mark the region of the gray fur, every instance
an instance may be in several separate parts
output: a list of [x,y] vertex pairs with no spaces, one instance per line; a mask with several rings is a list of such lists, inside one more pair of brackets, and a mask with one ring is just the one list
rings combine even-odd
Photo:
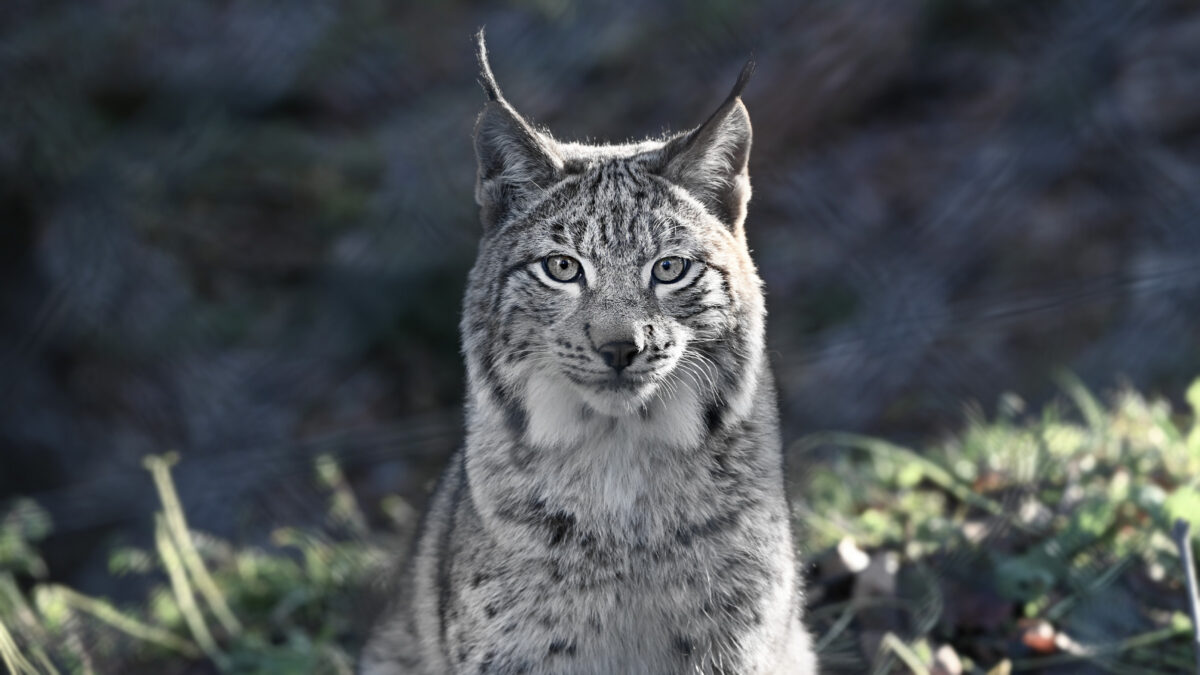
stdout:
[[[802,603],[783,484],[775,393],[764,354],[764,301],[744,237],[751,127],[740,95],[749,67],[726,102],[698,129],[672,137],[633,144],[596,146],[559,142],[522,119],[504,98],[490,71],[480,34],[480,66],[488,100],[475,128],[479,170],[476,194],[485,230],[466,295],[461,328],[468,373],[467,439],[437,488],[392,613],[376,629],[361,659],[363,675],[701,673],[802,675],[817,672],[808,634],[801,623]],[[583,282],[565,284],[551,279],[540,262],[551,253],[569,255],[583,262]],[[651,264],[673,254],[694,261],[683,279],[673,284],[651,284]],[[614,375],[596,349],[611,341],[633,342],[640,352],[626,370]]]

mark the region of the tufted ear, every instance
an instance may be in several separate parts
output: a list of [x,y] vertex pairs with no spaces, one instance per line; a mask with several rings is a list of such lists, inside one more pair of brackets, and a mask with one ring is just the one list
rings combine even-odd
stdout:
[[563,162],[553,139],[535,129],[520,116],[504,98],[496,82],[488,62],[483,29],[476,36],[480,75],[488,100],[476,123],[474,139],[478,165],[476,189],[476,200],[481,210],[481,219],[485,229],[490,229],[503,221],[512,213],[523,209],[541,192],[561,176]]
[[748,162],[752,139],[752,130],[749,116],[740,96],[754,70],[755,63],[749,60],[742,70],[733,89],[723,104],[697,129],[672,139],[664,148],[662,176],[689,191],[713,214],[732,230],[738,230],[742,226],[751,192],[748,174]]

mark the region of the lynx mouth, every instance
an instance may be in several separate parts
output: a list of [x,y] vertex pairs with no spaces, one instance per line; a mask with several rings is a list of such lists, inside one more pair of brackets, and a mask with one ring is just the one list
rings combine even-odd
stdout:
[[657,383],[651,378],[644,375],[634,376],[620,374],[576,383],[576,387],[585,402],[592,408],[600,413],[612,416],[621,416],[634,413],[645,405],[657,389]]
[[613,392],[632,391],[653,384],[655,378],[649,373],[612,372],[601,374],[592,372],[584,374],[577,372],[565,372],[566,378],[579,388]]
[[652,382],[649,377],[638,375],[614,374],[595,383],[593,386],[603,391],[622,392],[633,392],[648,385]]

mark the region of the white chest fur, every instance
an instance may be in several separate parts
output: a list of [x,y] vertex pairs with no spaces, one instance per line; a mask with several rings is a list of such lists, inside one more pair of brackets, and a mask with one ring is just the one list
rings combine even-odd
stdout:
[[637,517],[635,510],[649,505],[644,501],[685,478],[678,467],[669,466],[703,442],[704,430],[702,402],[692,387],[680,387],[660,393],[649,400],[643,410],[619,416],[606,415],[590,407],[569,385],[552,377],[536,376],[529,382],[526,401],[528,417],[526,440],[545,460],[542,466],[558,474],[558,480],[579,484],[579,494],[589,506],[617,518]]
[[703,448],[707,440],[703,397],[691,386],[667,387],[649,399],[644,410],[618,416],[607,415],[593,409],[570,384],[551,375],[532,375],[525,385],[522,401],[526,418],[523,437],[518,441],[509,433],[501,433],[503,413],[487,399],[476,399],[476,416],[467,460],[468,474],[482,478],[470,481],[476,506],[497,537],[519,549],[524,528],[503,517],[503,509],[537,501],[556,512],[570,514],[580,530],[619,540],[641,541],[670,535],[679,517],[705,518],[712,505],[713,480]]

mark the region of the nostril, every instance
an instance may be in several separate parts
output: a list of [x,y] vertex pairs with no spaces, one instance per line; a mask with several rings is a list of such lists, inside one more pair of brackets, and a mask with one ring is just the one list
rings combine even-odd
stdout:
[[600,346],[597,350],[609,367],[613,368],[619,372],[631,364],[635,357],[641,350],[634,342],[619,341],[617,342],[610,342]]

